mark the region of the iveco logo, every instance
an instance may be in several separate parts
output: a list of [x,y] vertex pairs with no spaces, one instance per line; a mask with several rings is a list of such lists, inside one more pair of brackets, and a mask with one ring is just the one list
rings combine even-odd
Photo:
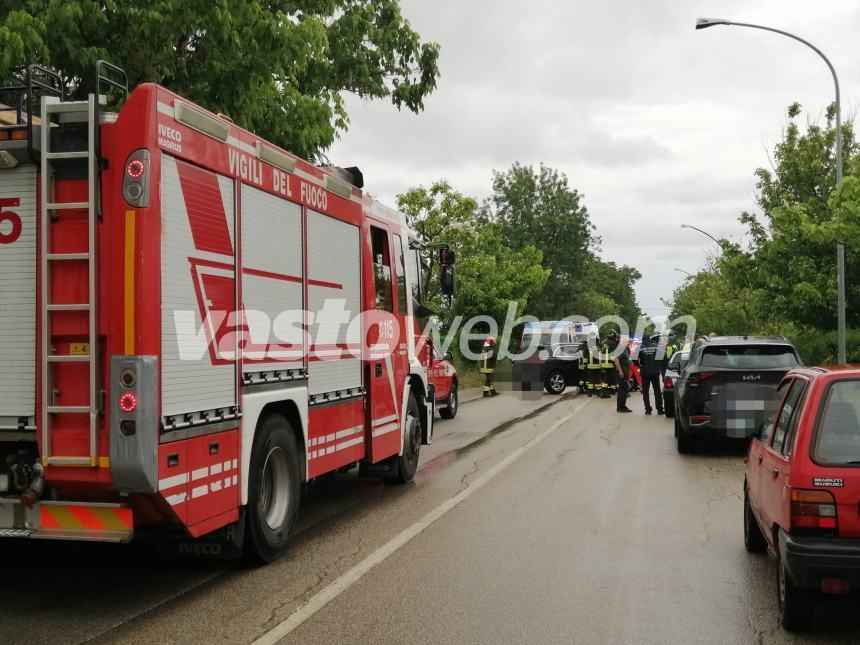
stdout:
[[757,381],[761,379],[761,375],[745,375],[742,377],[744,381]]

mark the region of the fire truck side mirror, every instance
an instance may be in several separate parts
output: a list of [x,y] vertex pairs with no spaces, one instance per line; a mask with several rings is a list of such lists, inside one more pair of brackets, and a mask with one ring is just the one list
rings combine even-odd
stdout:
[[453,266],[455,263],[455,251],[449,248],[441,248],[439,256],[439,262],[441,266]]
[[456,290],[456,284],[454,268],[452,265],[442,265],[441,270],[440,283],[442,295],[449,296],[453,296]]

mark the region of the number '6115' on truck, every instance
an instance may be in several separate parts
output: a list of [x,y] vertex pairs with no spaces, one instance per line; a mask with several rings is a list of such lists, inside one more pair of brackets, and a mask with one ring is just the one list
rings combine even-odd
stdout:
[[[417,321],[421,244],[408,229],[404,217],[363,194],[359,169],[318,168],[155,84],[143,84],[128,94],[123,71],[103,62],[96,67],[96,91],[83,101],[65,101],[60,79],[48,70],[32,65],[22,86],[3,89],[0,133],[0,536],[128,542],[136,531],[179,532],[194,539],[228,527],[236,545],[265,562],[277,557],[285,545],[298,510],[302,485],[324,474],[358,465],[361,474],[410,481],[417,468],[420,446],[432,440],[434,395],[427,373],[432,350]],[[109,113],[99,96],[104,88],[122,107]]]

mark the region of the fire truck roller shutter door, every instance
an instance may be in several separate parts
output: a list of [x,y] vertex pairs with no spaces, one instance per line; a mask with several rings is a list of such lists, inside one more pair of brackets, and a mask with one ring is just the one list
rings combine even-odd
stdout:
[[361,311],[360,296],[360,228],[317,212],[309,210],[307,216],[308,234],[307,241],[309,310],[314,316],[310,337],[309,392],[312,395],[362,387],[360,348],[362,340],[360,323],[355,320]]
[[242,253],[242,297],[249,333],[243,352],[243,372],[248,373],[271,370],[300,369],[303,365],[305,335],[302,330],[303,318],[303,274],[302,213],[301,206],[243,184],[241,191]]
[[162,258],[161,262],[162,314],[162,416],[169,416],[236,405],[235,343],[237,335],[230,330],[235,323],[234,185],[232,180],[163,154],[161,187],[162,215]]
[[0,426],[17,427],[19,418],[26,417],[31,425],[35,409],[36,303],[36,166],[27,165],[0,172],[0,334],[0,355],[3,367],[0,371]]

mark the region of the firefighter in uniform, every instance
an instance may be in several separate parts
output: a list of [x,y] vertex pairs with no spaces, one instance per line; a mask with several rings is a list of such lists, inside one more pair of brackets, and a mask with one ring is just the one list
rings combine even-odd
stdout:
[[588,360],[587,358],[589,351],[587,340],[583,340],[580,345],[580,356],[578,362],[578,390],[579,394],[587,394],[587,372]]
[[488,336],[484,344],[481,356],[480,371],[485,376],[485,382],[483,388],[483,397],[496,396],[498,393],[493,383],[493,376],[496,364],[497,353],[496,350],[496,341],[492,336]]
[[612,355],[620,351],[619,344],[621,340],[617,331],[614,330],[609,333],[607,341],[608,351],[607,359],[609,366],[609,375],[610,391],[612,395],[617,395],[620,387],[620,383],[615,365],[615,361]]
[[602,341],[600,354],[601,382],[601,398],[610,398],[617,390],[616,370],[614,368],[614,364],[610,358],[611,350],[610,348],[611,342],[608,337]]
[[586,365],[587,383],[587,393],[589,397],[594,396],[599,394],[601,372],[598,352],[599,352],[596,339],[592,338],[590,341],[586,341],[587,345]]

